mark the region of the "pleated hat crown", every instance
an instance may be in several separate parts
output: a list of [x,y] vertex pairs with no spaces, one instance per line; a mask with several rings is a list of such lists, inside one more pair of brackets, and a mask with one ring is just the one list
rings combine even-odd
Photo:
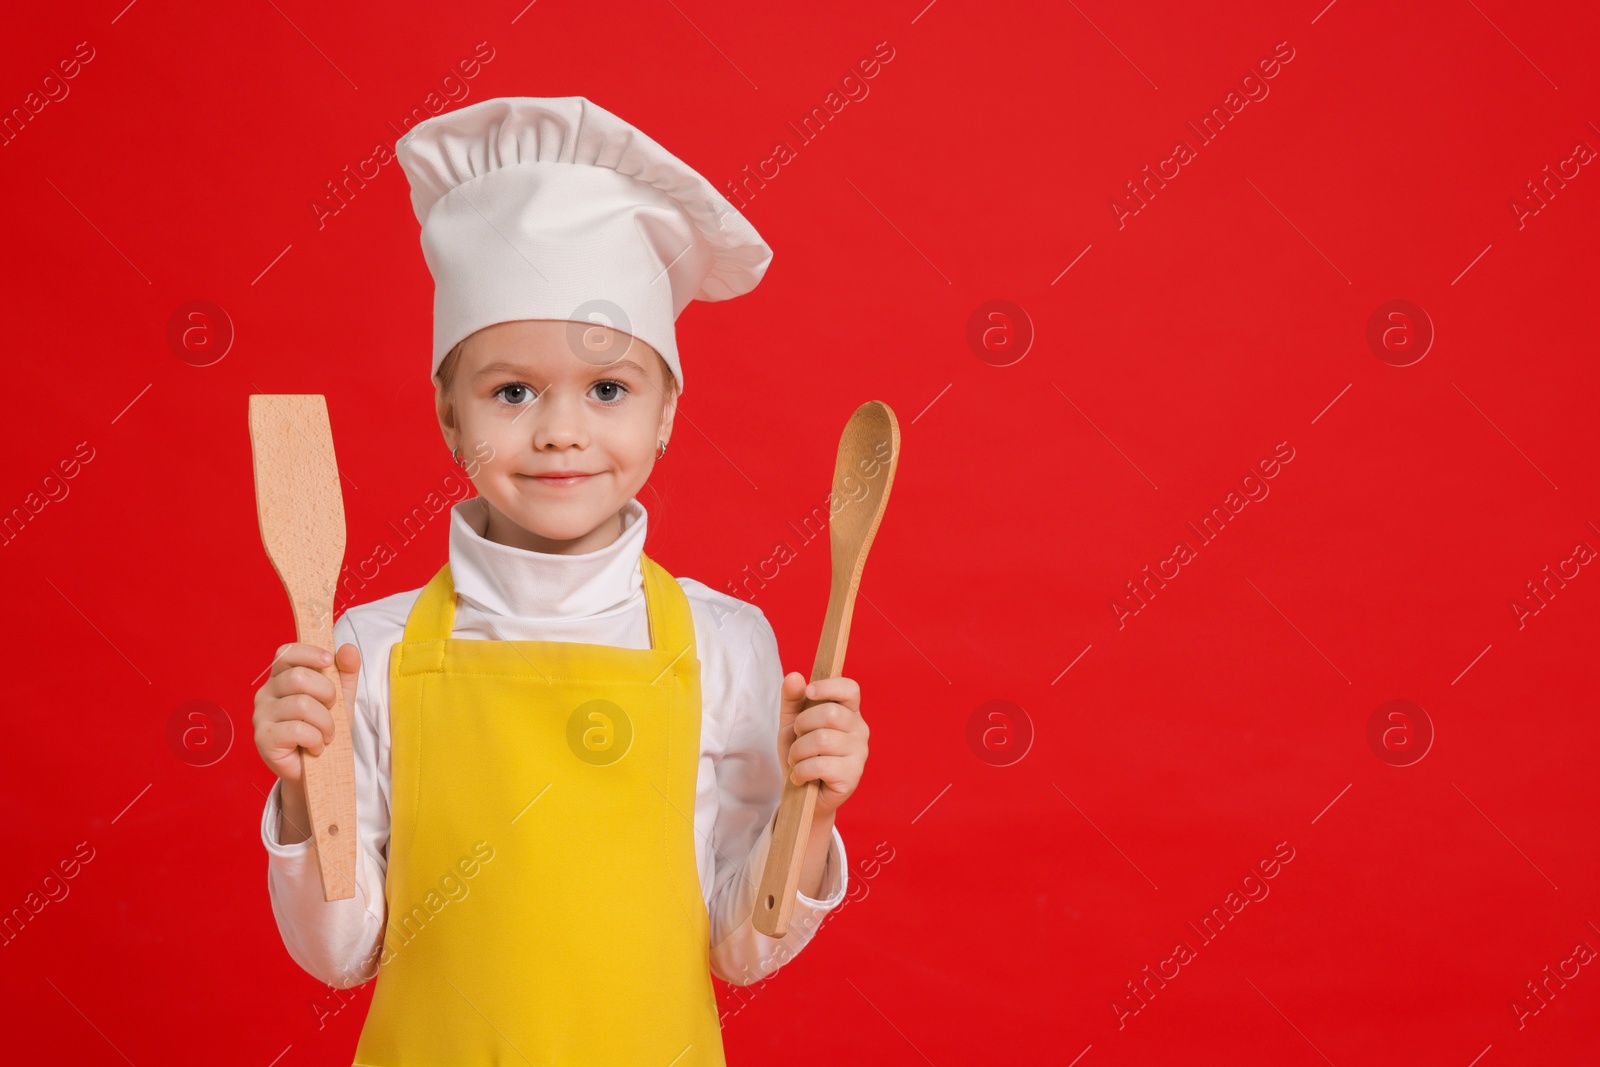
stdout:
[[409,180],[424,256],[435,282],[432,371],[459,341],[487,325],[521,319],[553,319],[605,325],[637,337],[658,351],[683,389],[683,374],[675,337],[675,320],[691,300],[719,301],[742,295],[759,284],[773,253],[754,228],[711,183],[638,129],[583,97],[497,97],[430,118],[411,129],[396,142],[396,156]]

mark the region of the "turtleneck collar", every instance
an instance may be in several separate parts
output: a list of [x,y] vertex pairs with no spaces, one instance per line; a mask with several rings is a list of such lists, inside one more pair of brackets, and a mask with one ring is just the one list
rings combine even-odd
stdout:
[[476,495],[453,505],[449,538],[451,575],[458,595],[486,614],[535,619],[553,619],[592,616],[621,610],[643,591],[641,555],[645,541],[648,512],[634,497],[622,509],[623,531],[609,546],[587,553],[570,555],[544,553],[491,542],[484,535],[488,521],[487,503]]

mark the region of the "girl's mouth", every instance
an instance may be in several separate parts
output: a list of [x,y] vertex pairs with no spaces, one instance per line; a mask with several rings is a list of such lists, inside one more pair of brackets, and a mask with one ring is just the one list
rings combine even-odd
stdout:
[[556,473],[530,476],[524,475],[539,484],[552,487],[559,487],[574,486],[586,482],[594,475],[578,472],[554,472]]

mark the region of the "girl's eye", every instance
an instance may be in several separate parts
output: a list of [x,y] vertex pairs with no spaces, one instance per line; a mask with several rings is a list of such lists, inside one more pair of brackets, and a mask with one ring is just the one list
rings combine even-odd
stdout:
[[[522,383],[510,383],[495,390],[493,395],[512,406],[523,406],[535,399],[531,388]],[[623,396],[630,391],[622,383],[612,380],[605,380],[595,384],[590,391],[601,390],[596,399],[609,406],[620,402]]]
[[621,383],[613,380],[606,380],[595,384],[594,389],[599,390],[612,390],[610,395],[598,397],[602,402],[608,404],[619,403],[622,398],[628,391],[627,387]]

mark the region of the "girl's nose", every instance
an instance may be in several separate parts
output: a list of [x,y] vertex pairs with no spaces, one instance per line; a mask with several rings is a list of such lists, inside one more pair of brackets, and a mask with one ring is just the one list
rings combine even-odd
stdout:
[[538,410],[530,416],[533,420],[532,443],[535,448],[584,446],[587,442],[587,428],[581,397],[574,397],[568,390],[548,389],[534,405]]

